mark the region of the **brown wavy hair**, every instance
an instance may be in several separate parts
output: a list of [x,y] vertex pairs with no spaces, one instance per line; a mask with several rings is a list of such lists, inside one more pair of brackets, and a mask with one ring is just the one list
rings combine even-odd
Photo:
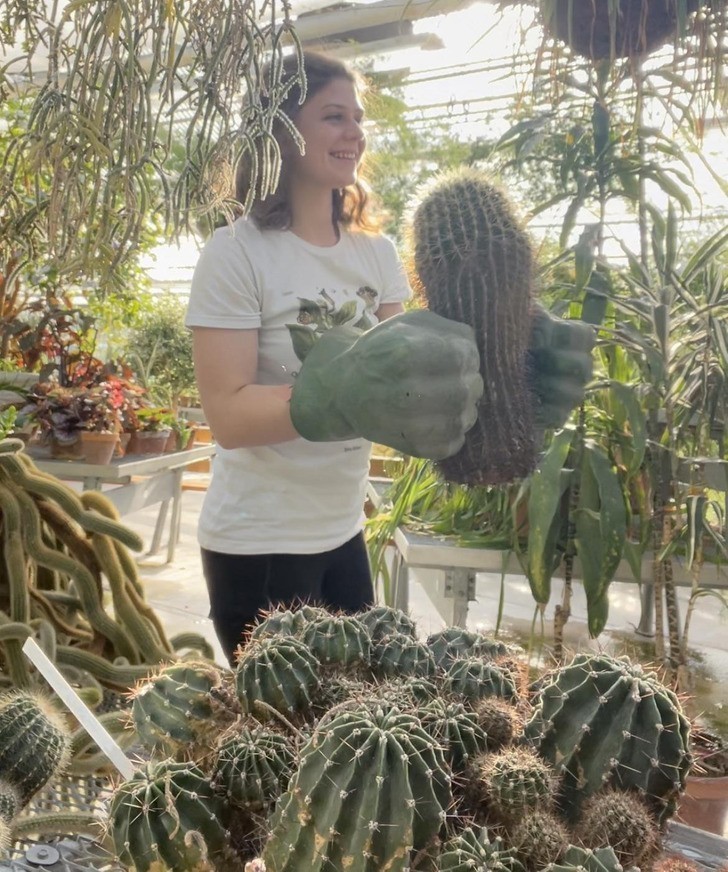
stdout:
[[[284,156],[297,146],[283,122],[276,119],[271,130],[283,154],[279,182],[275,190],[263,199],[256,193],[250,213],[260,229],[287,229],[291,226],[292,216],[288,193],[289,163]],[[379,230],[380,223],[371,213],[370,193],[361,173],[354,184],[332,191],[332,216],[334,224],[369,231]],[[363,78],[342,61],[318,52],[306,51],[303,56],[306,84],[306,101],[335,79],[344,79],[352,83],[362,96],[366,90]],[[238,164],[235,183],[235,197],[240,204],[245,202],[253,182],[252,162],[249,154],[244,154]],[[301,87],[295,83],[279,108],[293,123],[305,102],[300,105]],[[299,62],[294,52],[283,60],[283,81],[298,74]],[[265,107],[268,97],[261,94],[261,101]],[[264,70],[263,81],[267,80],[268,70]]]

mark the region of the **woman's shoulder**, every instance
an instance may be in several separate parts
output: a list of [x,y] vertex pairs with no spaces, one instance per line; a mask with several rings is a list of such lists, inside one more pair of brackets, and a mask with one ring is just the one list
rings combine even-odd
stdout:
[[206,245],[217,247],[228,247],[238,245],[244,246],[250,241],[259,242],[262,234],[253,218],[245,216],[240,216],[231,222],[227,222],[214,230]]
[[397,251],[392,239],[385,234],[379,231],[370,231],[359,229],[347,228],[346,232],[354,245],[369,249],[382,256],[390,256]]

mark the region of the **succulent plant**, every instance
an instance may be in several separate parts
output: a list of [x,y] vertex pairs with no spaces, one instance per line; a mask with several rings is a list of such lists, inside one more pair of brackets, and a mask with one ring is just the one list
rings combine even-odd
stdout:
[[0,695],[0,770],[5,780],[16,790],[21,808],[28,803],[32,796],[64,768],[68,761],[70,745],[70,733],[63,717],[48,698],[38,692],[19,690]]
[[528,872],[540,872],[551,864],[560,860],[567,852],[569,845],[569,832],[565,825],[553,812],[543,809],[531,809],[520,817],[509,832],[509,843]]
[[313,697],[320,685],[319,672],[320,664],[308,647],[304,643],[292,636],[273,636],[251,641],[243,651],[237,663],[235,676],[237,696],[244,712],[265,719],[267,706],[285,715],[310,709]]
[[131,867],[137,872],[155,872],[161,868],[182,872],[195,872],[215,858],[223,856],[229,844],[228,822],[229,810],[224,800],[217,795],[199,767],[192,763],[179,763],[168,760],[149,763],[137,770],[131,778],[121,783],[114,793],[109,807],[109,827],[115,850],[121,862]]
[[250,635],[250,639],[261,639],[268,636],[290,635],[299,636],[304,627],[311,621],[320,619],[332,615],[325,608],[303,604],[297,608],[277,607],[269,611],[253,628]]
[[517,707],[513,704],[497,697],[484,697],[474,703],[474,712],[478,722],[487,735],[488,745],[488,750],[494,751],[511,744],[522,731],[523,725],[523,719]]
[[447,668],[444,679],[444,686],[447,692],[455,696],[469,700],[473,702],[482,698],[493,696],[507,700],[516,700],[518,696],[516,684],[511,674],[494,663],[486,661],[478,657],[465,657],[452,661]]
[[184,661],[165,667],[134,690],[131,715],[139,739],[148,750],[177,758],[183,756],[191,757],[212,747],[214,738],[209,727],[212,721],[222,730],[236,718],[240,710],[229,680],[225,680],[223,672],[211,662]]
[[674,693],[664,686],[654,674],[644,672],[640,666],[605,656],[578,655],[572,663],[556,671],[536,694],[534,713],[525,728],[525,734],[545,759],[553,764],[562,775],[560,803],[569,819],[577,819],[583,801],[606,786],[639,792],[662,822],[673,814],[691,764],[689,748],[690,726]]
[[584,804],[575,832],[581,845],[593,849],[612,847],[618,860],[625,868],[646,862],[655,852],[659,843],[659,830],[650,811],[639,797],[633,793],[611,789],[592,795]]
[[377,643],[387,636],[399,633],[417,638],[417,632],[415,623],[404,611],[388,606],[376,606],[358,613],[356,617],[366,626],[373,644]]
[[476,831],[468,827],[443,845],[437,864],[437,872],[525,872],[524,868],[516,856],[513,850],[506,848],[501,838],[490,839],[488,831],[484,829]]
[[380,678],[395,678],[408,676],[425,677],[430,677],[434,675],[436,668],[432,654],[426,645],[408,635],[399,633],[384,637],[372,650],[371,661],[372,669],[375,675]]
[[371,656],[371,643],[368,628],[355,617],[348,615],[328,615],[308,622],[301,631],[301,638],[321,664],[327,666],[335,666],[343,669],[368,664]]
[[3,777],[0,777],[0,821],[9,824],[14,818],[21,807],[19,790],[13,784]]
[[426,643],[432,652],[438,667],[446,669],[453,660],[466,656],[475,656],[485,659],[494,660],[508,653],[508,647],[503,643],[477,632],[470,631],[462,627],[451,626],[432,634],[427,638]]
[[423,727],[443,748],[448,762],[453,773],[459,773],[465,770],[470,760],[485,752],[487,747],[487,736],[478,723],[474,714],[459,703],[449,703],[441,699],[436,699],[429,702],[419,709],[418,714]]
[[625,870],[617,859],[615,854],[611,847],[592,850],[570,845],[561,859],[544,867],[543,872],[640,872],[636,868]]
[[323,721],[301,753],[300,765],[286,793],[279,800],[272,821],[270,838],[262,855],[267,867],[276,872],[331,872],[345,869],[351,872],[380,872],[384,869],[402,872],[409,866],[410,850],[423,851],[434,845],[451,801],[450,774],[440,750],[413,716],[381,710],[374,713],[364,707],[357,711],[343,711]]
[[527,811],[538,808],[551,809],[557,788],[557,780],[551,767],[531,749],[518,747],[508,747],[498,752],[482,754],[475,762],[474,767],[481,798],[489,813],[504,821],[512,820]]
[[426,194],[413,215],[414,267],[431,312],[473,326],[481,359],[481,373],[488,374],[476,424],[467,432],[464,446],[455,454],[437,463],[444,477],[451,481],[472,484],[496,484],[527,476],[536,462],[530,396],[526,378],[533,276],[531,242],[519,225],[509,201],[477,170],[467,169],[443,175]]

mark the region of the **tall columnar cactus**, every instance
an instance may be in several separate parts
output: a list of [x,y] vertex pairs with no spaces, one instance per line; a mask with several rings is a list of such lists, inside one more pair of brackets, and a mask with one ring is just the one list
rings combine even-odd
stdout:
[[253,811],[262,811],[271,806],[287,786],[294,769],[295,757],[294,751],[288,739],[261,726],[257,727],[232,728],[222,739],[216,753],[212,767],[212,781],[215,788],[225,796],[228,802],[235,806]]
[[65,767],[68,761],[70,741],[70,732],[64,719],[49,700],[39,693],[24,691],[15,691],[3,695],[0,699],[0,772],[5,780],[16,790],[20,806],[26,805],[33,795]]
[[425,196],[415,211],[413,225],[415,270],[430,309],[439,315],[471,325],[476,335],[485,387],[476,425],[468,432],[462,450],[438,464],[446,479],[471,484],[503,483],[528,475],[536,462],[530,396],[526,376],[533,278],[531,242],[514,216],[513,208],[504,195],[475,170],[466,170],[444,175]]
[[541,688],[536,697],[534,714],[526,726],[525,734],[544,758],[552,763],[562,775],[560,802],[568,817],[577,818],[584,800],[605,786],[638,791],[662,822],[673,814],[691,764],[689,747],[690,725],[675,694],[663,685],[654,674],[645,673],[640,666],[605,656],[578,655],[571,664],[560,669]]
[[505,847],[503,842],[499,837],[491,840],[486,829],[475,831],[471,828],[467,828],[448,841],[443,847],[437,863],[437,872],[525,872],[524,868],[516,856],[514,851]]
[[309,648],[322,665],[346,668],[368,664],[371,656],[371,642],[368,630],[357,618],[349,615],[328,615],[307,623],[301,633],[301,639]]
[[281,797],[272,821],[272,832],[263,854],[268,872],[332,872],[342,870],[350,872],[402,872],[409,867],[410,852],[433,849],[451,801],[450,776],[441,751],[413,717],[399,712],[344,711],[323,722],[302,751],[300,766],[286,793]]
[[358,613],[357,617],[366,627],[373,643],[377,643],[389,635],[400,633],[416,638],[417,634],[415,623],[404,611],[388,606],[375,606],[365,611]]
[[509,649],[504,643],[486,636],[480,633],[454,626],[449,627],[430,635],[425,642],[431,650],[438,666],[445,669],[455,659],[465,656],[473,656],[494,660],[507,654]]
[[501,668],[497,665],[477,657],[464,657],[452,661],[447,668],[444,678],[444,685],[448,692],[456,696],[472,701],[487,697],[495,696],[507,700],[516,700],[518,696],[517,686],[510,672]]
[[238,661],[235,674],[237,695],[244,712],[265,718],[266,714],[265,707],[269,706],[285,715],[310,710],[314,695],[320,687],[320,664],[308,647],[304,643],[292,636],[272,636],[253,641],[244,649]]
[[211,721],[222,729],[239,715],[240,708],[232,688],[232,680],[224,680],[222,671],[210,662],[183,661],[164,668],[135,689],[132,707],[132,719],[139,738],[148,750],[175,757],[190,757],[210,749],[215,740],[210,729]]

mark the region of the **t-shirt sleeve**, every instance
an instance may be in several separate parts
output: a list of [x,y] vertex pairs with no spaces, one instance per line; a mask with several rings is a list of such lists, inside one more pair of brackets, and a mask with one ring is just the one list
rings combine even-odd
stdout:
[[405,270],[393,242],[389,237],[383,235],[377,238],[379,260],[382,271],[382,281],[380,303],[404,302],[411,297],[412,293]]
[[246,228],[238,224],[231,228],[227,226],[216,230],[203,249],[193,274],[185,323],[189,327],[207,327],[237,329],[248,329],[261,327],[261,302],[259,289],[254,270],[246,251]]

